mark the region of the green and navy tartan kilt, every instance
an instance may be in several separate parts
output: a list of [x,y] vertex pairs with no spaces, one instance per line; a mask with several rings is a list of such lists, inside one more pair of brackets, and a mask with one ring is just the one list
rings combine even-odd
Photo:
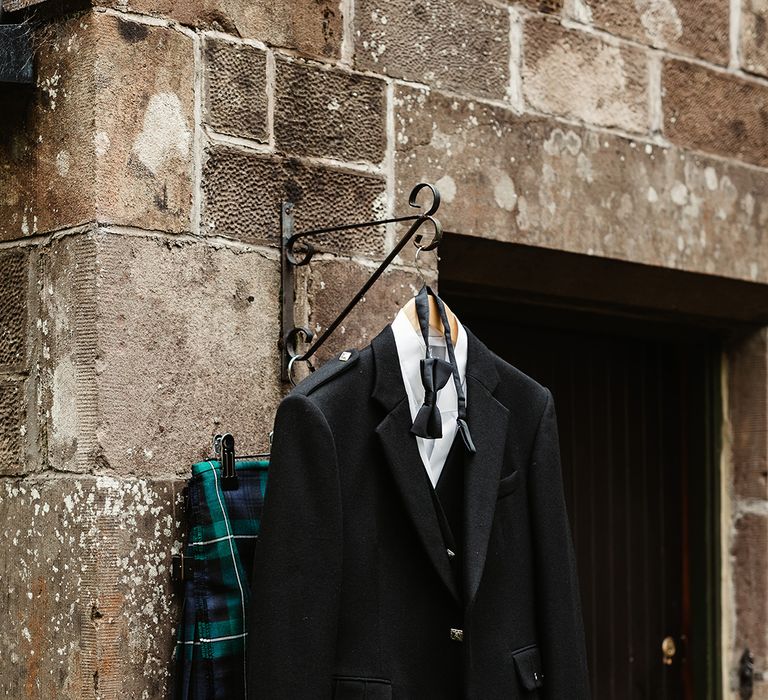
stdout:
[[246,649],[247,633],[247,614],[254,546],[259,533],[267,475],[268,461],[238,461],[234,464],[239,488],[231,490],[222,488],[222,473],[219,460],[195,463],[187,487],[187,536],[183,551],[187,565],[183,585],[183,599],[180,622],[177,626],[174,659],[174,699],[179,700],[241,700],[247,697]]

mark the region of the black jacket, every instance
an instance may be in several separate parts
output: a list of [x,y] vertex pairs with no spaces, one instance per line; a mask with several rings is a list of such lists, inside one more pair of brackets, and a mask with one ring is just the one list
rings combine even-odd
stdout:
[[248,663],[249,700],[512,700],[517,699],[588,700],[590,695],[577,570],[563,491],[555,408],[550,390],[499,358],[468,330],[467,421],[478,452],[465,454],[463,578],[457,583],[418,450],[392,331],[387,325],[369,346],[346,359],[331,360],[296,387],[278,406],[260,540],[256,544],[249,614]]

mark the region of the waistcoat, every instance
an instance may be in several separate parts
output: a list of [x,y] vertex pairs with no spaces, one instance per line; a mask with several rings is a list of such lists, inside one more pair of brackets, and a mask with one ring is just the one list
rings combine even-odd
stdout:
[[465,449],[461,437],[457,431],[452,443],[440,476],[434,489],[428,484],[432,493],[437,516],[458,589],[463,597],[462,586],[462,573],[463,559],[462,555],[464,472],[464,463]]

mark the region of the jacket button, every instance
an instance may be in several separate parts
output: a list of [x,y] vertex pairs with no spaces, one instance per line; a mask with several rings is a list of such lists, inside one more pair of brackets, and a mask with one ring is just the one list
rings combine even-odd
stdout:
[[458,642],[463,642],[463,629],[450,628],[450,640]]

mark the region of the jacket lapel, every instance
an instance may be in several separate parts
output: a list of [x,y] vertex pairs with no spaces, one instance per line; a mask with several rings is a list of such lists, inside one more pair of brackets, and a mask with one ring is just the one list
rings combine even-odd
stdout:
[[388,464],[404,503],[428,556],[441,579],[456,600],[460,600],[443,539],[425,471],[414,435],[409,432],[412,423],[407,396],[403,382],[392,328],[388,325],[371,342],[374,358],[376,375],[373,396],[385,410],[386,414],[376,429]]
[[474,601],[484,569],[498,491],[498,486],[505,450],[509,412],[492,394],[499,381],[493,353],[466,328],[468,344],[467,365],[467,421],[477,452],[466,455],[464,507],[464,589],[466,593],[465,602],[468,609]]

